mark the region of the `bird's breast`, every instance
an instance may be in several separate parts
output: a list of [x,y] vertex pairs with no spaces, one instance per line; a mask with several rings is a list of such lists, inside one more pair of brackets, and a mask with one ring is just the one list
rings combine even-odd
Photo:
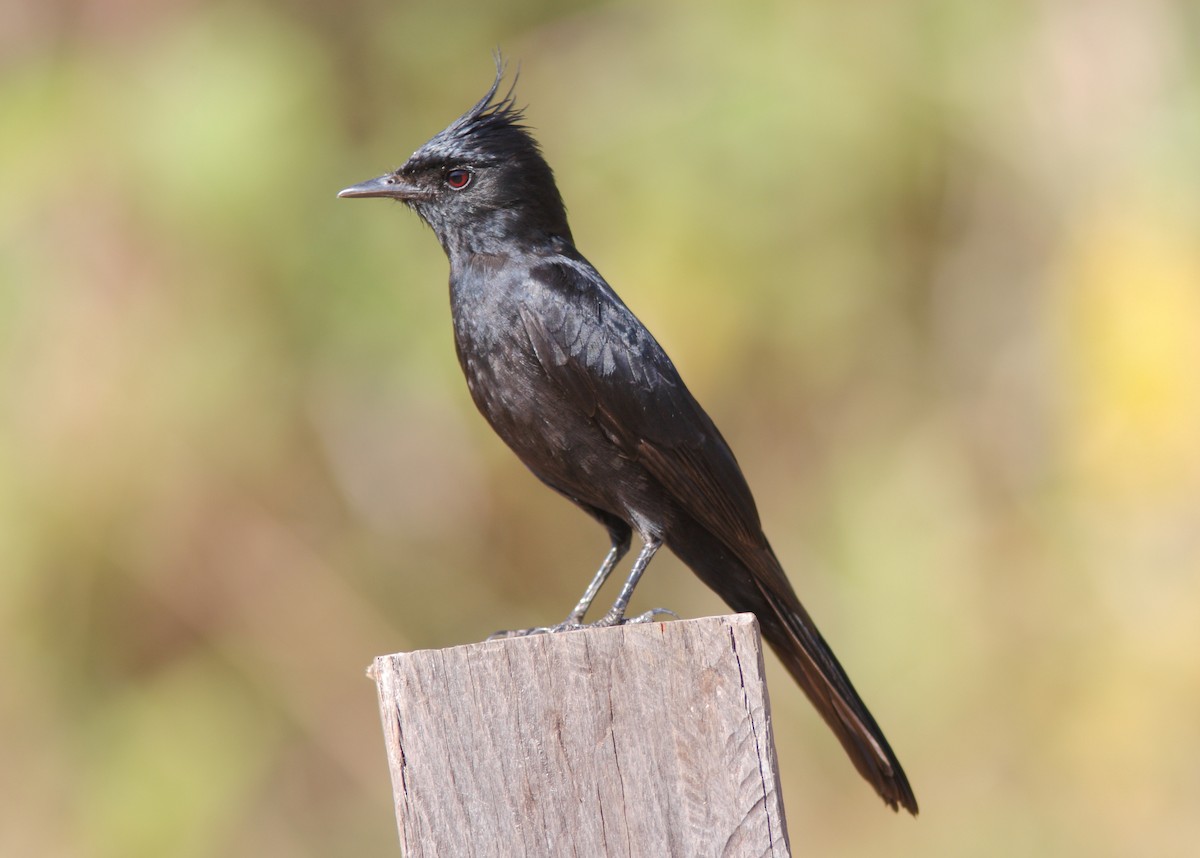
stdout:
[[513,447],[525,436],[544,433],[542,417],[556,404],[553,385],[539,362],[526,334],[516,306],[506,307],[496,302],[454,308],[455,345],[460,364],[475,404],[500,436]]
[[[474,403],[496,433],[530,469],[547,482],[577,497],[592,493],[584,485],[598,486],[600,474],[611,473],[620,457],[587,411],[564,394],[563,388],[549,376],[539,360],[518,315],[507,326],[480,325],[478,320],[456,319],[456,345],[461,366]],[[592,500],[598,505],[608,507],[608,500],[598,497]]]

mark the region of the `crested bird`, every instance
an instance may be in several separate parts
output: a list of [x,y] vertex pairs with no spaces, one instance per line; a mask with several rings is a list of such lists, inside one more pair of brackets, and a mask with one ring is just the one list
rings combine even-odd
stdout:
[[662,347],[576,247],[553,174],[514,99],[515,82],[500,96],[504,67],[497,56],[497,75],[485,97],[414,152],[399,169],[340,191],[340,198],[391,198],[407,205],[433,230],[447,257],[455,347],[473,401],[496,433],[541,481],[574,503],[605,527],[611,547],[578,603],[562,623],[539,632],[580,629],[599,589],[629,550],[635,530],[643,544],[613,606],[594,626],[649,620],[657,611],[627,619],[626,610],[633,590],[657,550],[665,544],[735,611],[755,613],[763,635],[844,747],[855,767],[890,807],[917,814],[917,803],[904,771],[880,729],[794,591],[762,529],[755,501],[729,445],[687,387]]

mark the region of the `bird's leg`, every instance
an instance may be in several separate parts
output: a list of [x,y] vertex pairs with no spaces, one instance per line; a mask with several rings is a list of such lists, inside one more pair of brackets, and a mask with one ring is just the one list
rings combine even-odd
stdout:
[[560,626],[567,628],[578,627],[582,625],[585,616],[600,589],[606,581],[617,564],[628,551],[629,547],[629,542],[627,538],[623,543],[614,540],[611,549],[575,607]]
[[626,622],[650,622],[657,613],[674,613],[663,609],[656,609],[626,621],[625,612],[637,584],[653,556],[662,544],[661,538],[649,537],[645,542],[616,600],[604,617],[594,625],[599,626],[608,626],[619,625]]
[[578,604],[565,621],[557,626],[498,632],[490,636],[488,640],[591,628],[611,627],[628,623],[641,623],[653,621],[654,617],[661,614],[678,615],[668,609],[656,608],[632,618],[625,618],[625,612],[637,584],[653,556],[663,543],[659,538],[648,538],[644,544],[614,604],[600,620],[586,625],[581,622],[598,591],[628,548],[628,543],[620,543],[615,540],[612,548]]
[[530,629],[499,631],[489,635],[488,640],[579,629],[583,627],[583,620],[595,597],[615,567],[628,551],[630,546],[630,535],[627,527],[624,531],[619,527],[610,527],[611,547],[603,562],[575,607],[563,622],[551,627],[538,627]]

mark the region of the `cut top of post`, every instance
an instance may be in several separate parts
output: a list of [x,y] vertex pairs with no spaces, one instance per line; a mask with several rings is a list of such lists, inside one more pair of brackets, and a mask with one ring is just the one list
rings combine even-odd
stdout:
[[758,626],[753,614],[743,614],[538,635],[377,657],[370,672],[378,686],[402,848],[406,857],[457,856],[790,856],[780,793]]

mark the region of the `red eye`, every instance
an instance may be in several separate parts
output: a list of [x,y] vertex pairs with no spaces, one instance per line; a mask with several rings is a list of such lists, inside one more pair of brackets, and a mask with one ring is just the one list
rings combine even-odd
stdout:
[[467,169],[452,169],[446,173],[445,180],[447,186],[454,190],[461,190],[467,187],[470,183],[472,175]]

